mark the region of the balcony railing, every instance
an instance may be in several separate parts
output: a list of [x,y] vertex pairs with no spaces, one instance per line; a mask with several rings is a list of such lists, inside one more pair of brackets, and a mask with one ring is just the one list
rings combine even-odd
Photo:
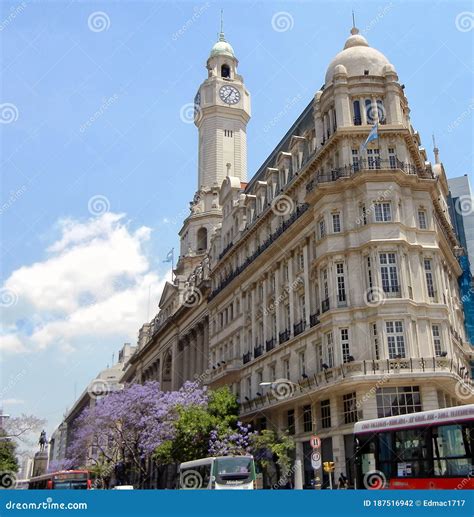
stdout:
[[294,325],[294,336],[296,336],[300,334],[305,330],[306,322],[302,320],[301,321],[295,324]]
[[254,347],[254,358],[256,358],[262,355],[264,350],[262,345],[258,345]]
[[288,330],[282,331],[284,332],[279,333],[279,340],[280,344],[281,344],[289,340],[290,338],[290,331]]
[[268,248],[300,217],[307,211],[309,205],[305,203],[304,204],[298,205],[296,209],[287,220],[283,221],[281,225],[269,236],[263,244],[259,245],[257,249],[239,266],[235,269],[226,277],[222,280],[217,288],[210,293],[209,300],[213,298],[233,280],[238,276],[262,253]]
[[251,361],[251,352],[246,352],[248,353],[243,354],[243,364],[245,364]]
[[233,242],[230,242],[222,251],[219,255],[219,259],[221,259],[232,247],[233,246]]
[[351,165],[346,165],[338,168],[334,168],[328,171],[318,171],[314,177],[307,183],[306,188],[307,192],[311,192],[318,183],[324,183],[336,181],[339,179],[352,177],[356,173],[360,171],[376,170],[385,169],[400,170],[409,175],[417,175],[423,178],[433,178],[432,173],[425,169],[421,169],[407,162],[403,162],[394,157],[391,159],[382,159],[374,157],[370,159],[359,159]]
[[318,311],[314,314],[310,315],[310,326],[312,327],[318,325],[320,322],[319,318],[320,312]]
[[322,313],[327,312],[330,308],[330,301],[328,297],[327,299],[323,300],[321,304],[321,311]]
[[[297,383],[291,383],[293,389],[291,391],[293,397],[299,397],[318,390],[337,385],[344,381],[356,380],[360,382],[364,380],[373,383],[388,376],[396,381],[397,376],[405,374],[410,378],[417,374],[436,372],[444,373],[457,376],[460,382],[466,385],[468,389],[474,389],[474,384],[466,370],[466,366],[454,358],[442,357],[430,357],[428,358],[417,358],[352,361],[314,374],[310,374],[304,379]],[[269,390],[264,397],[259,397],[241,404],[239,412],[244,413],[257,411],[263,408],[279,404],[283,401],[273,390]]]
[[275,338],[272,337],[272,338],[266,341],[266,351],[268,352],[275,348],[276,342]]

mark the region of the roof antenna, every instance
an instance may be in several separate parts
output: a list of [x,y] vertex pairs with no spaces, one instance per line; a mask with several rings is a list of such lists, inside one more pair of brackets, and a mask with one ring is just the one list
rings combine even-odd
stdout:
[[433,149],[435,160],[435,164],[439,164],[440,163],[439,156],[439,150],[436,144],[435,137],[434,133],[432,136],[433,144]]

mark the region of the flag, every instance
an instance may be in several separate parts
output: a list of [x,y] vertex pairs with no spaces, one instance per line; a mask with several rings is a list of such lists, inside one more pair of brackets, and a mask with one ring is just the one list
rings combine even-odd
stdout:
[[360,149],[360,153],[361,153],[365,150],[366,150],[368,144],[372,141],[376,139],[378,139],[378,123],[375,123],[370,132],[365,142],[361,145]]
[[165,260],[163,260],[163,262],[168,263],[170,262],[173,263],[174,255],[174,248],[172,248],[168,253]]

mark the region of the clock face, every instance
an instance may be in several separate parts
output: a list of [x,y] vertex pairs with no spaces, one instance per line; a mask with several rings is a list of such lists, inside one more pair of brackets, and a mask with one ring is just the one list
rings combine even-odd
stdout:
[[219,93],[221,100],[227,104],[232,105],[238,103],[240,99],[240,93],[238,89],[233,86],[225,85],[220,88]]

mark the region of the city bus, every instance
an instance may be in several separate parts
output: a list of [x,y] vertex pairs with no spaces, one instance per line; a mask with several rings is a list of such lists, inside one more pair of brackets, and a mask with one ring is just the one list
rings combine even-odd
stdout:
[[377,489],[474,489],[474,404],[407,414],[357,422],[354,427],[356,463],[356,488]]
[[28,487],[30,489],[90,489],[92,485],[90,474],[87,470],[72,470],[68,471],[63,471],[50,473],[35,477],[33,477],[29,480]]
[[256,475],[255,464],[253,456],[247,455],[241,456],[228,456],[212,457],[181,463],[179,467],[179,489],[244,489],[251,490],[255,488]]

